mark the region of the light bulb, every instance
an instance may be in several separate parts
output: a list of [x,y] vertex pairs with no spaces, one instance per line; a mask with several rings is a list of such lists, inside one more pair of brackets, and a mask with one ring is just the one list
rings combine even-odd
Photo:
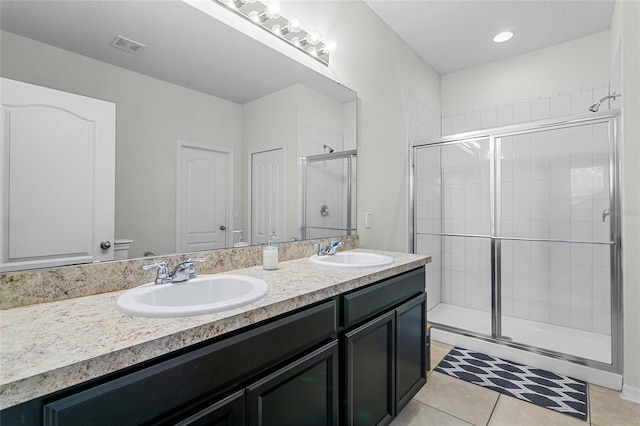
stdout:
[[281,8],[280,3],[276,1],[269,1],[267,4],[266,9],[265,11],[267,16],[271,19],[276,19],[280,16],[280,12]]
[[337,47],[337,44],[334,42],[327,42],[322,50],[327,53],[332,51],[333,50]]
[[302,24],[302,23],[299,17],[295,16],[293,16],[289,21],[287,25],[289,29],[290,32],[296,33],[300,32]]
[[283,36],[286,30],[286,27],[283,31],[283,29],[280,24],[275,24],[271,29],[273,33],[281,37]]
[[247,16],[248,18],[254,22],[259,24],[260,22],[260,14],[256,11],[251,11]]
[[316,48],[312,46],[311,47],[307,49],[307,53],[311,55],[312,56],[316,57],[318,56],[318,52]]
[[318,43],[320,41],[321,35],[320,31],[316,30],[311,30],[308,34],[306,38],[309,43],[314,45]]

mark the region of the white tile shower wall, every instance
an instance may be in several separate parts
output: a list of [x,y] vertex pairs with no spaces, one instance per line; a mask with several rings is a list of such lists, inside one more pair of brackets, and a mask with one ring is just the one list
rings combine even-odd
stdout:
[[442,206],[440,152],[441,148],[424,148],[417,151],[415,160],[416,168],[416,216],[415,220],[417,236],[416,247],[416,252],[420,254],[427,254],[432,256],[432,261],[427,268],[427,276],[428,310],[441,303],[442,238],[433,234],[442,233]]
[[[441,219],[442,203],[440,181],[440,157],[439,150],[420,150],[416,157],[416,194],[415,198],[416,208],[415,224],[418,234],[416,240],[416,253],[432,256],[432,261],[426,269],[427,292],[429,296],[427,301],[429,310],[441,302],[441,271],[442,245],[441,237],[429,235],[423,233],[438,233],[442,231]],[[420,97],[408,92],[406,99],[406,111],[408,135],[409,141],[437,138],[441,137],[441,114],[428,108]]]
[[328,150],[324,148],[324,144],[332,148],[337,152],[345,150],[345,138],[343,134],[339,132],[323,129],[304,122],[300,122],[298,128],[298,153],[299,157],[304,157],[321,154],[328,153]]
[[442,174],[443,233],[473,235],[468,237],[458,236],[443,238],[442,287],[442,302],[487,312],[491,309],[490,296],[490,270],[490,228],[490,206],[489,202],[490,180],[489,140],[475,140],[456,145],[442,146]]
[[[480,106],[468,110],[443,112],[441,125],[442,135],[448,135],[521,123],[552,118],[565,117],[588,112],[588,107],[597,102],[609,93],[609,81],[602,81],[594,84],[546,94]],[[619,99],[614,102],[606,102],[601,106],[601,111],[619,107]]]
[[[602,223],[602,211],[608,206],[608,159],[606,126],[594,127],[524,135],[503,140],[502,179],[502,235],[507,236],[605,242],[609,240],[608,221]],[[605,334],[611,331],[609,260],[609,247],[603,244],[595,245],[520,241],[516,242],[504,241],[502,247],[502,314]],[[473,108],[469,110],[442,114],[442,134],[446,135],[586,113],[591,105],[609,93],[609,82],[602,82],[588,86]],[[475,245],[468,245],[471,238],[443,237],[441,302],[484,310],[489,306],[488,293],[477,290]],[[486,198],[467,178],[476,174],[474,164],[464,165],[465,174],[454,171],[456,161],[454,153],[445,156],[442,194],[444,232],[472,233],[476,224],[473,212],[480,212],[480,227],[484,226],[483,211],[473,194]],[[490,280],[490,263],[481,260],[480,280],[486,288]],[[603,103],[601,111],[617,107],[617,101]],[[484,259],[490,259],[487,246],[481,245]]]
[[[609,222],[602,220],[602,213],[608,206],[609,170],[607,124],[597,124],[502,138],[502,205],[502,236],[521,238],[608,242],[609,238]],[[502,268],[503,312],[506,315],[610,335],[610,288],[608,274],[608,245],[571,243],[513,242],[504,241],[502,249]]]
[[[345,201],[346,197],[345,186],[346,170],[342,160],[334,160],[308,164],[307,189],[307,226],[327,229],[307,229],[307,238],[317,238],[345,234],[334,229],[346,228],[346,216]],[[298,126],[298,157],[304,157],[328,153],[328,149],[324,147],[326,145],[333,148],[335,152],[345,151],[345,144],[351,149],[352,140],[346,140],[341,133],[321,128],[305,122],[300,122]],[[320,210],[325,204],[328,208],[328,215],[323,217]],[[298,181],[302,183],[302,178]]]
[[346,171],[344,169],[344,159],[327,161],[308,163],[307,170],[307,218],[306,223],[308,228],[323,228],[322,232],[314,229],[313,237],[321,237],[342,234],[339,230],[346,228],[346,221],[344,201]]
[[441,116],[440,112],[433,111],[426,106],[424,101],[414,94],[408,93],[406,98],[407,122],[407,127],[410,141],[425,139],[439,138],[441,135]]

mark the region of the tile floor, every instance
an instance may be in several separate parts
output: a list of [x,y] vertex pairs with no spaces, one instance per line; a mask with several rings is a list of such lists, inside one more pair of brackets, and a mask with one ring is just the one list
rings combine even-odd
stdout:
[[[393,422],[391,426],[459,425],[509,425],[595,425],[599,426],[618,425],[640,426],[640,406],[620,399],[619,392],[589,384],[590,411],[587,421],[582,421],[567,415],[555,412],[499,393],[431,370],[426,384]],[[432,370],[452,347],[439,342],[432,342],[431,357]]]

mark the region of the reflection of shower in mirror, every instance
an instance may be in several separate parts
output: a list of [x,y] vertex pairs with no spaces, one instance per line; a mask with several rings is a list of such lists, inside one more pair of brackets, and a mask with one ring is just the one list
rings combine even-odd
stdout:
[[324,150],[328,149],[328,153],[333,153],[334,151],[334,149],[326,144],[324,144],[323,147]]

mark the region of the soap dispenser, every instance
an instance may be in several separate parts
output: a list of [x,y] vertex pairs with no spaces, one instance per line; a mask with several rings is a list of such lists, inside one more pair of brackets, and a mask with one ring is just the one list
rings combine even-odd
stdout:
[[268,244],[263,249],[263,270],[274,270],[278,269],[278,247],[274,245],[271,239],[274,233],[269,233],[269,237]]

